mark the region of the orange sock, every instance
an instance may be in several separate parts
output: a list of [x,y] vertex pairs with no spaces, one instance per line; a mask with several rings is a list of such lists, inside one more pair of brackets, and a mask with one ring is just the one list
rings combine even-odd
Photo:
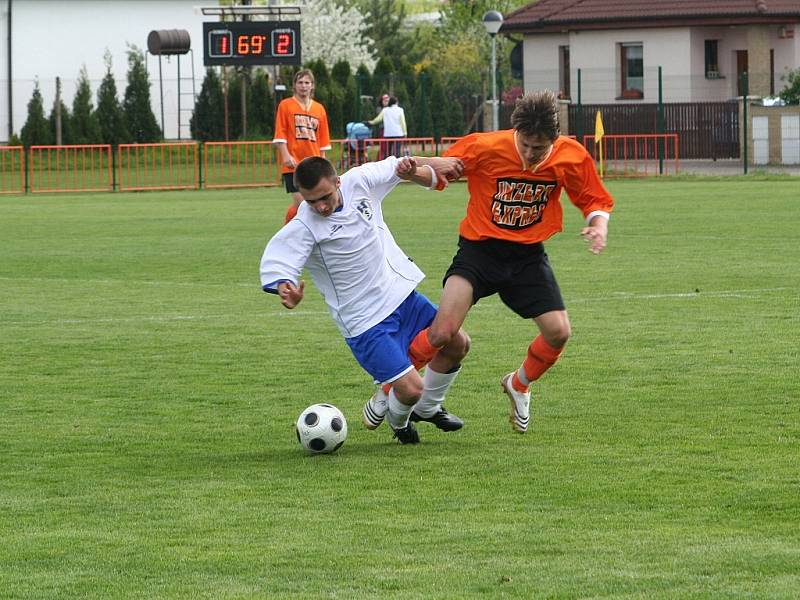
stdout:
[[425,328],[417,334],[410,344],[408,352],[409,357],[413,365],[418,369],[430,362],[440,349],[431,344],[428,337],[429,328]]
[[285,223],[287,223],[292,220],[297,213],[298,209],[299,208],[292,203],[287,209],[286,213],[285,214]]
[[[528,349],[528,353],[526,358],[522,365],[525,375],[530,382],[537,380],[556,362],[564,347],[558,348],[550,346],[544,339],[542,335],[538,335],[531,344]],[[516,373],[512,382],[512,386],[514,381],[519,379]],[[524,386],[524,383],[520,380],[520,384]]]

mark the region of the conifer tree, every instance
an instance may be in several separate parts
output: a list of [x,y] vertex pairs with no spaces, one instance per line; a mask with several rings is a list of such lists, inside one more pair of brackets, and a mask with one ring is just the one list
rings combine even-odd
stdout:
[[128,142],[130,137],[126,129],[123,111],[117,96],[117,90],[115,80],[111,70],[112,58],[110,53],[107,49],[104,58],[106,69],[106,73],[98,89],[96,117],[100,131],[100,138],[103,143],[115,145]]
[[93,110],[91,99],[92,95],[85,64],[81,69],[78,80],[77,90],[73,100],[73,105],[71,117],[71,139],[73,144],[95,144],[101,141],[101,133],[97,117]]
[[224,102],[222,84],[215,68],[208,68],[195,104],[194,112],[190,122],[190,128],[193,139],[200,141],[224,141]]
[[21,138],[24,146],[52,144],[53,142],[52,133],[44,113],[43,103],[38,80],[36,80],[33,93],[27,107],[27,120],[21,131]]
[[125,92],[123,103],[125,125],[133,141],[138,143],[157,142],[161,137],[161,133],[151,106],[150,97],[150,82],[144,63],[143,52],[134,46],[130,46],[128,52],[128,62],[129,68],[127,76],[128,83]]
[[[62,100],[60,102],[61,144],[66,145],[80,143],[84,143],[75,141],[74,132],[72,125],[72,118],[69,110]],[[57,122],[56,107],[55,103],[48,118],[48,126],[51,133],[51,139],[53,144],[59,143],[57,128]]]
[[249,136],[252,138],[271,139],[273,132],[275,109],[274,99],[270,90],[268,74],[262,69],[254,70],[249,97]]

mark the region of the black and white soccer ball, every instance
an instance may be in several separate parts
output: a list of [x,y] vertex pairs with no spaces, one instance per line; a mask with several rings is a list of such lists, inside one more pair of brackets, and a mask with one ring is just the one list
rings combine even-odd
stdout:
[[315,454],[326,454],[334,452],[344,443],[348,432],[346,419],[341,411],[333,405],[324,403],[308,406],[300,415],[296,424],[296,431],[298,440],[308,453]]

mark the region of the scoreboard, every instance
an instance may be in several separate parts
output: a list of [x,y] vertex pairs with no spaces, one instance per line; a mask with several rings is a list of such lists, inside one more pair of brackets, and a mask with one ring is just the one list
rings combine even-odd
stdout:
[[248,21],[246,22],[203,22],[204,54],[203,66],[223,65],[301,65],[300,21]]

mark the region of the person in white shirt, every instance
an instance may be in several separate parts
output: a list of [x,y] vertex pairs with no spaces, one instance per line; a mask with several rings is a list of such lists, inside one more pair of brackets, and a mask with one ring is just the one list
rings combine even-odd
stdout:
[[[364,123],[371,126],[383,123],[383,138],[387,138],[391,139],[407,137],[407,127],[405,118],[404,109],[398,105],[398,99],[394,96],[390,96],[387,104],[374,119]],[[387,147],[386,151],[382,154],[382,158],[389,155],[400,157],[403,150],[401,141],[390,141],[386,143]]]
[[[304,284],[300,277],[305,267],[324,298],[333,319],[358,362],[381,386],[364,407],[362,418],[367,428],[376,429],[386,417],[397,439],[403,444],[420,442],[413,421],[428,421],[445,431],[454,431],[463,427],[463,421],[443,408],[445,394],[458,373],[461,362],[469,350],[470,337],[461,329],[445,347],[431,347],[427,334],[437,309],[427,298],[415,289],[425,275],[396,243],[383,217],[382,202],[402,179],[430,188],[441,189],[446,180],[458,179],[463,168],[459,159],[418,157],[390,158],[356,167],[339,177],[330,161],[321,157],[307,157],[295,169],[295,185],[304,199],[295,218],[283,226],[267,244],[261,260],[260,275],[263,291],[278,295],[285,308],[294,309],[304,297]],[[426,365],[424,377],[417,371]]]

